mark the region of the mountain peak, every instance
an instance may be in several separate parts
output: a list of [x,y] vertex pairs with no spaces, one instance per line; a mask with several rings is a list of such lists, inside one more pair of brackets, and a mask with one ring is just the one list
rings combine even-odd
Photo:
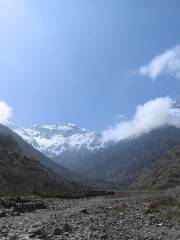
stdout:
[[13,130],[20,135],[20,136],[34,147],[42,152],[46,155],[50,157],[55,157],[63,152],[75,150],[76,151],[82,149],[93,150],[102,147],[101,135],[83,128],[81,128],[74,124],[70,123],[61,123],[63,124],[57,123],[59,124],[49,124],[35,125],[31,128],[14,128]]

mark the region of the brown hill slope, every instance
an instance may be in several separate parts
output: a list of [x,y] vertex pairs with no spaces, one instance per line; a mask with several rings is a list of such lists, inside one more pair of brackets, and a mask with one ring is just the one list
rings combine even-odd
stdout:
[[159,159],[154,161],[148,168],[144,168],[141,173],[137,178],[133,185],[133,187],[137,188],[158,189],[165,189],[172,188],[178,186],[180,186],[180,145],[177,145],[163,157],[159,158]]
[[47,194],[45,195],[58,194],[64,192],[72,192],[76,190],[76,187],[72,184],[64,179],[64,178],[57,174],[34,158],[29,156],[25,154],[14,139],[9,135],[5,135],[0,132],[0,193],[1,195],[38,194]]
[[167,126],[162,128],[156,129],[147,134],[142,135],[138,138],[122,140],[114,145],[108,147],[104,149],[101,149],[88,157],[79,163],[78,164],[77,172],[85,176],[100,182],[101,181],[106,181],[110,183],[114,184],[115,187],[126,188],[130,186],[135,182],[137,178],[145,168],[150,168],[152,163],[157,160],[164,156],[175,146],[180,143],[180,129],[174,128],[176,127]]

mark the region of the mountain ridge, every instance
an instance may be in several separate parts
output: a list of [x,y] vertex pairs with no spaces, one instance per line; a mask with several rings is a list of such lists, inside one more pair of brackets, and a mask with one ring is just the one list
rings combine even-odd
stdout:
[[78,190],[78,184],[72,183],[69,181],[58,172],[53,171],[53,167],[47,163],[45,158],[39,153],[36,150],[32,151],[32,147],[27,144],[22,138],[15,133],[11,131],[7,126],[0,125],[0,187],[0,195],[6,195],[13,194],[11,195],[32,194],[46,194],[50,196],[54,194],[59,194],[63,192],[71,193]]
[[85,149],[89,151],[103,147],[101,139],[101,134],[95,133],[83,128],[81,128],[71,123],[65,124],[51,124],[35,125],[31,128],[18,128],[14,126],[11,127],[13,130],[34,147],[49,157],[54,158],[64,152],[67,152],[69,149],[77,151],[83,149]]
[[141,137],[132,139],[127,139],[120,141],[114,145],[109,146],[104,149],[100,149],[88,158],[80,160],[77,165],[72,166],[72,168],[76,166],[76,170],[79,174],[83,174],[97,181],[103,181],[101,180],[112,182],[116,186],[122,188],[129,188],[141,173],[144,168],[150,168],[152,163],[162,157],[166,155],[168,151],[169,151],[178,144],[180,144],[180,129],[171,126],[168,126],[156,129],[147,134],[142,135]]
[[[169,125],[151,130],[149,133],[145,133],[138,137],[134,137],[103,145],[101,136],[84,129],[82,129],[73,124],[67,124],[65,125],[60,124],[56,125],[37,125],[34,127],[36,131],[36,139],[41,133],[43,137],[50,138],[58,132],[61,136],[69,138],[73,135],[80,134],[82,138],[90,134],[92,137],[90,144],[91,148],[89,148],[89,138],[83,141],[80,141],[78,146],[72,145],[61,145],[62,142],[57,142],[58,147],[65,147],[62,152],[53,155],[52,159],[62,166],[64,166],[76,175],[89,180],[87,182],[102,183],[113,188],[140,187],[139,179],[143,178],[144,169],[149,169],[151,172],[151,166],[153,162],[164,157],[171,149],[180,143],[180,129]],[[39,131],[37,136],[37,130],[44,130],[41,132]],[[149,186],[148,184],[144,185],[141,187]],[[74,139],[78,141],[78,137]],[[139,175],[143,177],[138,178]],[[45,154],[48,153],[41,151]],[[57,130],[59,127],[59,133]],[[15,132],[19,132],[19,130]]]

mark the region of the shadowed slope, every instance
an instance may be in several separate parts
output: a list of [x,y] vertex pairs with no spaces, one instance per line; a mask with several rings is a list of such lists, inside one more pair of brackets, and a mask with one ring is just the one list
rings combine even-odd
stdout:
[[[28,150],[24,151],[21,149],[28,149],[28,144],[27,144],[6,127],[0,125],[0,191],[1,195],[8,194],[48,194],[46,195],[56,194],[64,192],[72,192],[77,190],[77,186],[66,179],[59,174],[60,171],[57,169],[56,173],[46,165],[51,164],[47,161],[45,165],[41,162],[37,160],[43,161],[44,156],[36,150],[30,154],[31,145]],[[22,143],[25,145],[22,147]],[[37,159],[35,158],[37,155]]]

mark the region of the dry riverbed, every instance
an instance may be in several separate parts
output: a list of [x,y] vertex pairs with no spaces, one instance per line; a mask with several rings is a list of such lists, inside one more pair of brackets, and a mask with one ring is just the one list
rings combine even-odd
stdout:
[[7,239],[12,240],[46,239],[59,240],[63,239],[76,240],[114,239],[153,240],[159,239],[166,240],[176,240],[180,239],[180,204],[177,196],[161,195],[150,195],[140,194],[129,196],[122,196],[117,194],[116,196],[105,196],[90,198],[66,200],[58,199],[30,199],[1,199],[0,204],[0,239],[3,240]]

